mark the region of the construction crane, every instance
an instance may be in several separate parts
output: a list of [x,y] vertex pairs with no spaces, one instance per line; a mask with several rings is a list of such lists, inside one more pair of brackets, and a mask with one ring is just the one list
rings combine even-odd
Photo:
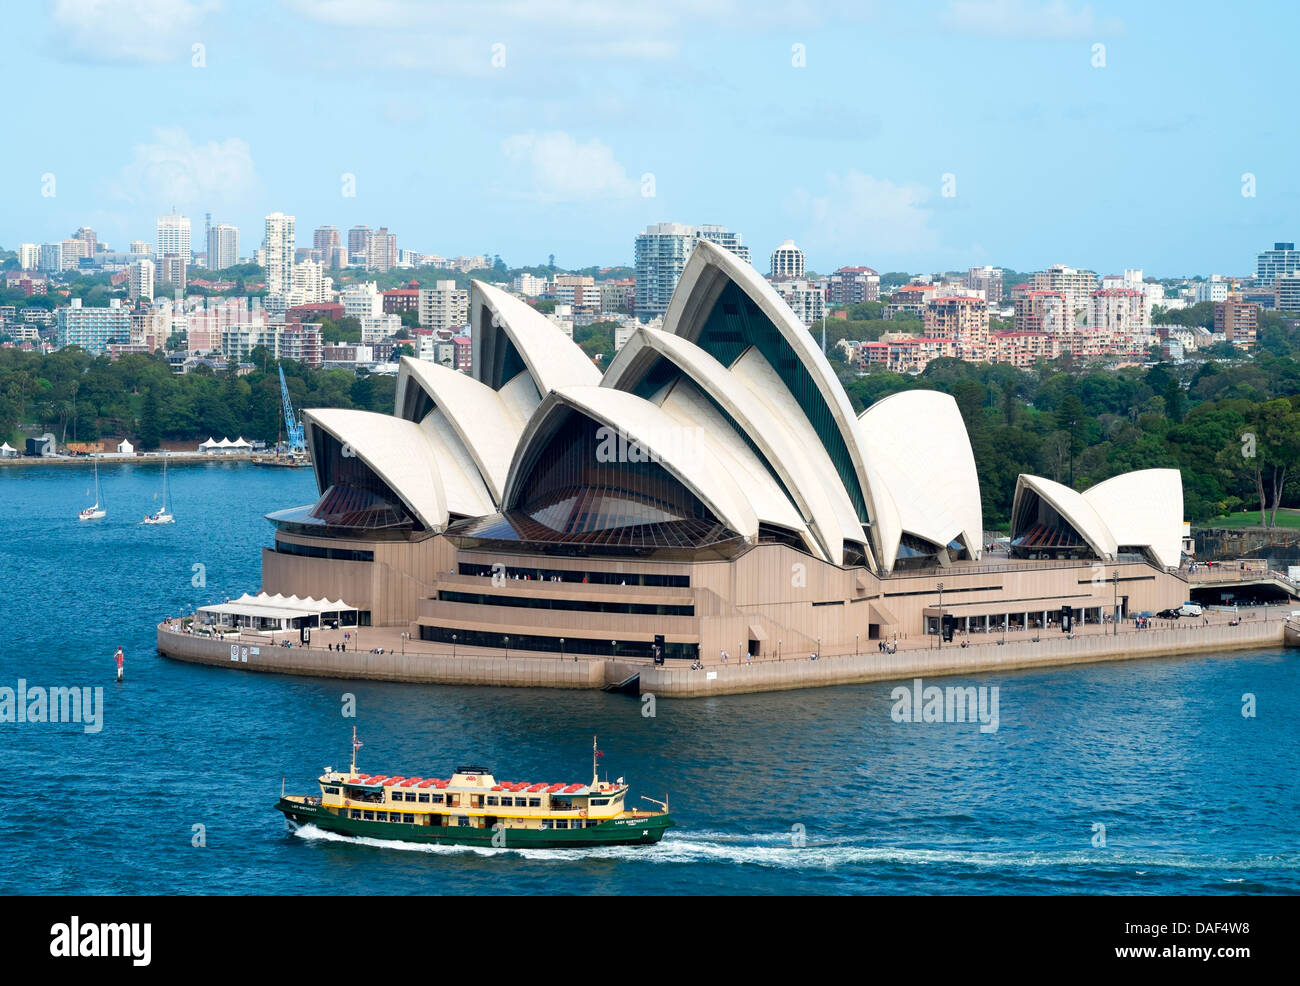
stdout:
[[290,452],[295,453],[305,452],[305,442],[303,425],[295,416],[283,370],[279,367],[279,373],[282,395],[283,413],[288,445]]

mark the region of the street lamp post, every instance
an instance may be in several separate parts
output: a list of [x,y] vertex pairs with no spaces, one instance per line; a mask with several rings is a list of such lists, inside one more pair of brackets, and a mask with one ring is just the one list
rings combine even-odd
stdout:
[[405,643],[408,636],[408,632],[401,632],[400,636],[402,643],[402,655],[405,656]]
[[1119,572],[1117,567],[1113,575],[1114,598],[1113,611],[1113,636],[1117,636],[1118,632],[1119,613],[1118,604],[1118,590]]
[[509,636],[505,634],[504,639],[505,658],[508,660],[509,656]]
[[937,585],[939,596],[938,636],[938,648],[941,649],[943,641],[943,615],[944,617],[942,596],[944,587],[941,581]]
[[855,633],[855,656],[858,656],[859,652],[860,633]]
[[456,655],[456,650],[457,634],[452,633],[453,653],[453,660]]
[[782,661],[781,652],[781,647],[782,643],[781,639],[778,639],[778,661]]
[[[561,651],[562,660],[565,660],[564,647],[565,642],[564,638],[559,638],[559,642]],[[576,662],[576,655],[575,660]]]
[[616,655],[617,640],[611,640],[611,658],[613,659]]

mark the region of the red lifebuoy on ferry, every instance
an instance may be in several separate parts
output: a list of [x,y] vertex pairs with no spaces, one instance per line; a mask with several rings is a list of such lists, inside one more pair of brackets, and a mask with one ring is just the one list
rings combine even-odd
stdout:
[[587,816],[587,809],[580,809],[580,813],[579,811],[580,817],[586,818]]

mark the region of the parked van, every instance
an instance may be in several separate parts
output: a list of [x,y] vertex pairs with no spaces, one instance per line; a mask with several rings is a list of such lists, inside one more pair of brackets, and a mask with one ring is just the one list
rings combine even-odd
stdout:
[[1181,616],[1194,617],[1201,617],[1203,612],[1201,605],[1188,601],[1182,604],[1178,611]]

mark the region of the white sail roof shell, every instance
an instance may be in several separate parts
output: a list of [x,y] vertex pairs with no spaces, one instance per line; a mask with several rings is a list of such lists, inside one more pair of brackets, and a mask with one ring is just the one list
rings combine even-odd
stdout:
[[902,529],[942,547],[961,537],[975,558],[981,557],[983,537],[982,503],[975,460],[959,408],[952,397],[936,390],[908,390],[880,399],[858,417],[858,433],[868,461],[881,478],[898,509]]
[[1136,546],[1149,548],[1163,566],[1171,569],[1180,566],[1182,554],[1183,492],[1180,472],[1175,469],[1149,469],[1125,473],[1093,486],[1083,493],[1082,497],[1107,524],[1118,546]]
[[498,505],[503,493],[511,459],[526,421],[518,406],[507,402],[502,395],[474,378],[445,366],[407,356],[401,362],[396,391],[396,406],[400,411],[405,405],[407,388],[414,386],[422,388],[451,427],[457,440],[466,450],[490,491],[494,502]]
[[[558,326],[525,302],[507,292],[474,279],[470,290],[473,369],[475,379],[486,383],[487,368],[484,364],[484,354],[496,345],[497,340],[487,337],[503,334],[509,338],[523,360],[539,394],[544,395],[563,386],[599,385],[601,374],[591,360]],[[483,317],[485,307],[490,314],[488,318]]]
[[[790,350],[814,382],[846,448],[872,527],[872,539],[880,541],[881,512],[889,512],[889,505],[877,503],[876,476],[865,460],[857,438],[856,421],[851,405],[828,360],[815,343],[809,331],[767,280],[752,266],[725,248],[706,240],[700,240],[686,263],[664,316],[664,329],[696,343],[726,279],[734,282],[759,308],[775,327]],[[860,522],[854,540],[865,541]]]
[[1041,477],[1022,474],[1018,477],[1011,516],[1018,517],[1021,500],[1026,491],[1031,491],[1052,506],[1062,518],[1070,524],[1102,560],[1114,560],[1118,545],[1109,527],[1093,506],[1083,495],[1064,485]]

